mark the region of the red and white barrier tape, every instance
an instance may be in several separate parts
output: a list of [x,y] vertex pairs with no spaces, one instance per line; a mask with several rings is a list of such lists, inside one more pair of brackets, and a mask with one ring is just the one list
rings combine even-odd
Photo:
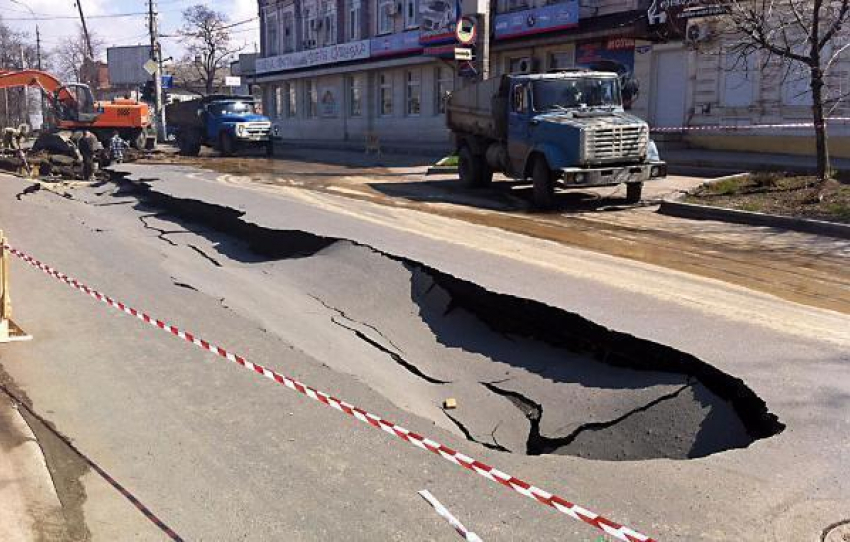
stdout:
[[430,452],[454,464],[465,468],[537,502],[551,507],[559,512],[590,525],[619,540],[626,542],[655,542],[650,537],[607,519],[561,497],[548,492],[452,449],[334,397],[260,365],[253,363],[218,346],[148,315],[111,298],[58,271],[21,251],[7,245],[3,246],[11,253],[30,265],[107,305],[123,312],[243,367],[301,394],[335,409],[375,428],[379,429],[416,447]]
[[469,542],[483,542],[477,534],[468,530],[442,503],[427,490],[422,490],[418,492],[421,497],[433,507],[437,514],[446,520],[450,525],[461,537]]
[[[661,127],[651,127],[650,132],[680,132],[703,131],[743,131],[767,129],[783,129],[814,128],[814,122],[800,122],[798,123],[770,124],[708,125]],[[827,124],[834,122],[839,123],[846,123],[850,118],[838,117],[827,118]]]

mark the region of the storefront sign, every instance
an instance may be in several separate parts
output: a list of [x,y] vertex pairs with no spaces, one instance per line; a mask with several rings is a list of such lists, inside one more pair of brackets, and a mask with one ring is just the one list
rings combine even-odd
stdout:
[[420,26],[419,37],[420,43],[431,45],[444,42],[455,41],[455,29],[460,9],[458,0],[420,0]]
[[256,59],[256,72],[259,74],[297,69],[333,63],[370,58],[370,40],[358,41],[276,56]]
[[388,56],[407,53],[419,52],[423,49],[419,41],[419,30],[411,31],[372,38],[370,41],[371,57],[377,57]]
[[647,24],[660,34],[670,38],[684,36],[688,19],[706,17],[713,17],[720,16],[728,12],[727,7],[719,4],[711,3],[706,0],[652,0],[647,12]]
[[543,7],[497,15],[495,19],[495,39],[511,38],[531,34],[549,32],[561,29],[577,26],[579,21],[579,0],[566,0],[568,1]]

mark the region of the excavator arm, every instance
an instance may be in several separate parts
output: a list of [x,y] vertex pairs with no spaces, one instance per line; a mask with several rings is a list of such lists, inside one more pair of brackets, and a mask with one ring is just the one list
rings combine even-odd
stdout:
[[48,96],[51,101],[57,100],[68,106],[74,107],[76,103],[76,98],[62,84],[59,80],[49,73],[37,70],[24,70],[16,71],[0,70],[0,88],[12,88],[25,87],[40,88],[44,94]]

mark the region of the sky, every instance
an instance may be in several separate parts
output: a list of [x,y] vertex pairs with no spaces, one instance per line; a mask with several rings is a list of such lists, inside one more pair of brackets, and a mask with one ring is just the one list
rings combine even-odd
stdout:
[[[34,40],[36,24],[38,24],[42,39],[42,47],[46,50],[56,47],[64,37],[75,34],[79,26],[79,17],[75,0],[0,0],[0,12],[5,23],[12,29],[29,32]],[[147,0],[80,0],[90,33],[96,34],[110,46],[145,44],[149,43],[146,14]],[[257,17],[257,0],[156,0],[160,22],[160,32],[165,35],[172,34],[181,26],[181,13],[183,9],[201,3],[227,15],[231,22],[237,22]],[[253,52],[259,45],[258,21],[254,21],[233,28],[233,41],[246,47],[245,52]],[[171,56],[179,58],[184,54],[178,38],[162,38],[164,58]],[[30,9],[42,20],[34,21]],[[141,14],[137,15],[116,17],[124,14]]]

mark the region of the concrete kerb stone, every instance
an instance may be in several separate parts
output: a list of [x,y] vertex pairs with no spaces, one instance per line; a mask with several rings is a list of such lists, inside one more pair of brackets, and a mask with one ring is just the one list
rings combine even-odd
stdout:
[[[850,224],[845,224],[826,221],[785,216],[689,203],[681,201],[690,194],[684,191],[667,196],[662,200],[658,212],[665,215],[696,220],[712,220],[747,225],[775,228],[846,239],[850,239]],[[749,173],[742,173],[713,179],[704,184],[711,184],[728,180],[737,180],[748,177]]]

